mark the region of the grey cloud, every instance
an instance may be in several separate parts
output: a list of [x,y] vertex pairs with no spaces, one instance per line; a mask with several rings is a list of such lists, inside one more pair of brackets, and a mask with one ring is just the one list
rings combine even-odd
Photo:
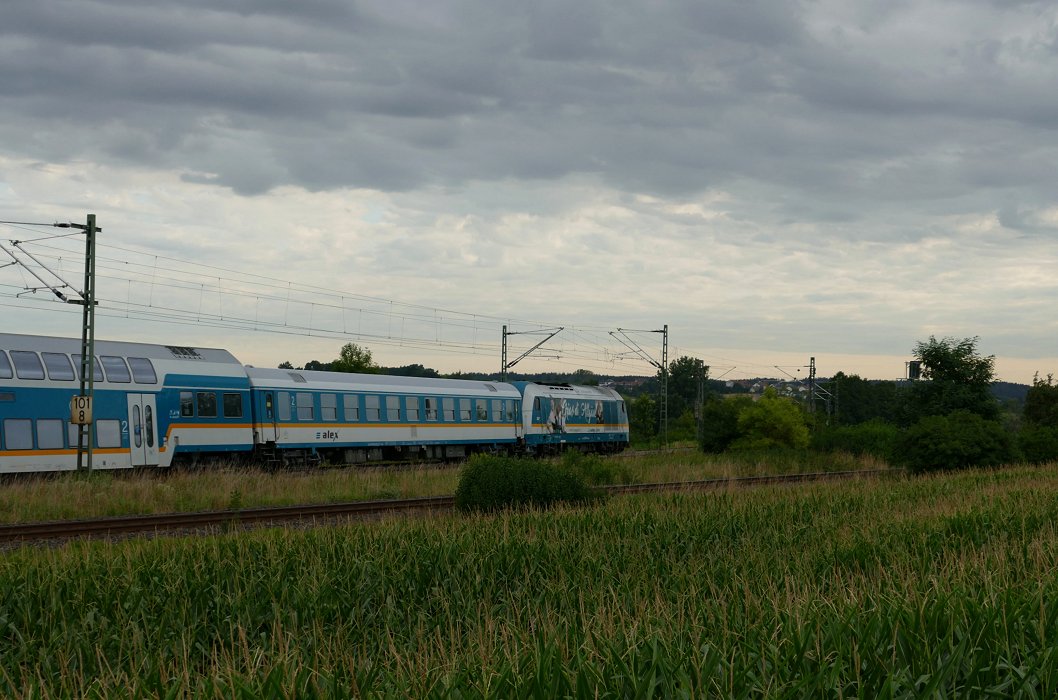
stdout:
[[[543,181],[588,175],[621,190],[688,197],[709,188],[726,188],[741,199],[732,209],[763,209],[777,222],[805,220],[839,223],[874,217],[897,201],[962,206],[958,193],[971,186],[987,192],[1035,184],[1035,197],[1046,197],[1049,154],[1038,156],[1038,144],[1058,127],[1054,11],[1045,5],[969,4],[932,47],[929,26],[909,36],[899,21],[912,10],[941,16],[951,8],[917,3],[858,4],[850,25],[820,32],[826,17],[812,4],[755,1],[667,2],[653,4],[472,2],[451,3],[287,2],[97,2],[13,3],[0,30],[0,92],[5,104],[0,134],[9,154],[35,158],[100,158],[182,170],[187,178],[254,194],[287,183],[315,190],[352,186],[400,192],[501,179]],[[1024,31],[1018,37],[989,33],[1001,18]],[[783,195],[761,202],[764,191]]]

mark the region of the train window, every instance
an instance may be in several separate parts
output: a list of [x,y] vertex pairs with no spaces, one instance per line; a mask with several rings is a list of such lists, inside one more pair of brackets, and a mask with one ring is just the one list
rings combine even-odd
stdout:
[[107,419],[95,421],[96,431],[96,446],[100,448],[116,448],[121,447],[121,436],[120,421]]
[[200,417],[217,417],[217,401],[215,392],[197,392],[196,400],[197,408],[197,415]]
[[459,399],[459,416],[461,421],[471,421],[471,399]]
[[297,419],[311,421],[314,417],[314,409],[313,394],[306,392],[298,392],[296,395],[296,401]]
[[533,407],[534,419],[538,418],[542,419],[541,412],[541,401],[540,397],[535,397],[534,400]]
[[[93,363],[94,367],[93,374],[93,382],[100,382],[104,381],[103,371],[102,370],[98,358],[93,358]],[[82,373],[82,356],[79,354],[72,355],[74,363],[77,368],[79,378],[83,378]]]
[[507,418],[508,422],[515,422],[520,408],[519,402],[514,400],[510,400],[506,402]]
[[337,398],[335,394],[320,394],[321,414],[321,420],[328,421],[337,421]]
[[487,401],[483,399],[476,399],[475,404],[476,420],[481,421],[488,421],[487,405]]
[[100,356],[99,358],[105,371],[106,377],[108,382],[117,383],[129,383],[132,378],[127,365],[122,357],[114,356]]
[[387,421],[395,422],[400,420],[400,414],[399,410],[400,402],[400,397],[394,396],[386,396],[387,417]]
[[180,415],[183,417],[190,417],[194,416],[194,400],[193,393],[189,391],[180,391]]
[[145,408],[145,427],[147,439],[147,446],[153,448],[154,446],[154,423],[152,406],[148,405]]
[[25,379],[40,380],[44,379],[44,370],[39,357],[35,352],[29,351],[11,351],[11,359],[14,365],[17,376],[21,379]]
[[437,399],[433,398],[424,398],[425,418],[428,421],[433,421],[437,420]]
[[292,413],[291,410],[293,398],[289,392],[278,392],[277,404],[279,421],[290,421]]
[[133,408],[132,425],[134,440],[134,445],[138,448],[142,446],[142,427],[140,405],[134,405]]
[[223,393],[223,413],[224,417],[235,418],[243,417],[243,410],[242,395],[237,393]]
[[[72,423],[66,422],[67,439],[69,447],[75,449],[79,447],[79,442],[80,426]],[[90,426],[85,425],[86,429]]]
[[503,407],[504,402],[501,400],[492,400],[492,422],[501,422],[504,416]]
[[147,384],[157,384],[157,377],[151,361],[146,358],[128,357],[128,363],[131,370],[133,379],[136,383]]
[[6,353],[4,351],[0,351],[0,379],[10,379],[13,377],[12,368]]
[[344,415],[345,422],[354,422],[359,421],[359,397],[356,395],[344,395],[343,397]]
[[365,399],[366,414],[365,417],[367,421],[380,421],[380,401],[378,396],[368,395]]
[[73,367],[68,356],[63,353],[55,353],[43,352],[42,357],[47,370],[49,379],[54,380],[71,381],[75,379]]
[[455,421],[455,400],[451,398],[445,398],[443,401],[443,417],[445,421]]
[[65,446],[63,432],[63,421],[60,419],[39,419],[36,426],[37,432],[38,449],[63,449]]
[[405,401],[406,417],[408,421],[418,422],[419,418],[419,399],[416,397],[405,397]]
[[6,448],[10,450],[28,450],[33,448],[32,421],[29,419],[5,419],[3,423]]

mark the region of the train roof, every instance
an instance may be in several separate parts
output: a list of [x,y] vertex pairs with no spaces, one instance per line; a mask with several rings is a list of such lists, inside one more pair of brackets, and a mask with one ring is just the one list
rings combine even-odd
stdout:
[[397,391],[412,393],[455,394],[489,396],[496,398],[515,398],[521,395],[511,384],[471,380],[430,378],[375,374],[362,374],[307,370],[295,370],[247,367],[246,371],[252,386],[265,386],[295,390],[322,390],[377,392]]
[[540,395],[558,397],[566,396],[581,399],[600,399],[623,400],[619,393],[610,388],[588,385],[574,385],[566,383],[558,383],[518,381],[512,384],[526,395]]
[[[139,357],[161,360],[184,360],[192,362],[218,363],[242,365],[228,350],[192,346],[166,345],[97,339],[93,342],[95,355],[111,355]],[[81,350],[81,339],[47,336],[0,333],[0,350],[23,350],[41,352],[53,352],[79,354]]]

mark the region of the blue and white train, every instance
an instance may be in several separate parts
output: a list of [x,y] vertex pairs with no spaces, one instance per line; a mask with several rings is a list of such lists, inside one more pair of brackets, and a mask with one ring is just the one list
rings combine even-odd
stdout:
[[[368,461],[452,458],[483,451],[538,454],[570,448],[603,452],[619,451],[629,444],[626,406],[618,393],[607,388],[522,382],[508,383],[245,367],[224,349],[97,340],[94,347],[93,466],[97,468],[164,467],[226,457],[276,465],[284,463],[363,463]],[[70,423],[70,400],[79,393],[80,340],[0,333],[0,473],[70,470],[77,466],[78,426]]]

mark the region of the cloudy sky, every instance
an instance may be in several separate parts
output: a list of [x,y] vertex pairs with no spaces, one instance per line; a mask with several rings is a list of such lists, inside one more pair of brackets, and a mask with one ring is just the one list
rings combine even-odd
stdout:
[[[660,360],[661,334],[610,331],[669,329],[669,355],[695,355],[729,378],[794,374],[814,355],[821,375],[841,370],[879,378],[900,377],[914,344],[930,336],[977,337],[1004,380],[1029,382],[1035,370],[1058,373],[1058,240],[1058,9],[1052,2],[899,0],[414,1],[408,0],[7,0],[0,11],[0,219],[23,222],[83,221],[89,211],[99,216],[99,337],[227,347],[248,364],[332,359],[343,342],[363,343],[383,365],[417,362],[443,370],[499,368],[502,324],[525,334],[508,338],[512,359],[544,336],[527,332],[560,326],[566,329],[517,368],[651,374],[648,362],[630,356],[629,344]],[[0,328],[15,332],[78,335],[78,309],[60,304],[21,266],[0,267]],[[27,262],[29,253],[74,287],[81,287],[83,240],[40,238],[70,231],[4,224],[0,243]]]

